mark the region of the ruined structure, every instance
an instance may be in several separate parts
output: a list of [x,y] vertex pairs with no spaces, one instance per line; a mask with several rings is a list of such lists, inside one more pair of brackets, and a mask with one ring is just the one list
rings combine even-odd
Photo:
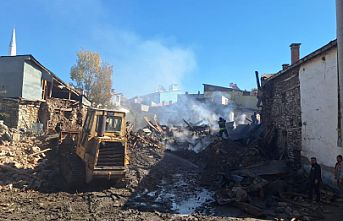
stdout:
[[230,83],[230,87],[216,86],[218,85],[203,84],[203,93],[198,92],[197,94],[190,94],[187,92],[184,94],[178,94],[178,102],[184,102],[188,100],[194,100],[202,103],[207,102],[213,103],[221,105],[234,105],[235,107],[246,108],[253,110],[256,110],[257,94],[253,91],[247,91],[239,89],[236,84]]
[[[301,158],[300,156],[301,148],[301,119],[300,96],[299,69],[299,65],[293,65],[266,79],[266,75],[262,77],[262,85],[263,93],[262,104],[263,102],[262,117],[263,123],[276,138],[277,153],[281,159],[284,155],[293,161],[295,167],[299,167]],[[294,44],[291,44],[291,50],[293,51],[292,55],[299,55],[299,52],[295,53]],[[296,58],[292,57],[292,62],[297,62]],[[298,43],[296,48],[299,50]]]
[[84,107],[90,105],[89,101],[78,91],[66,84],[53,73],[42,65],[31,55],[19,55],[15,56],[4,56],[0,57],[0,120],[3,120],[5,124],[12,128],[27,130],[41,130],[48,131],[54,130],[58,123],[63,123],[62,129],[65,129],[71,125],[78,125],[73,123],[82,121],[82,114]]
[[338,91],[337,54],[337,41],[331,41],[326,45],[313,52],[299,60],[299,44],[291,44],[292,61],[291,65],[283,65],[283,69],[276,74],[272,75],[262,76],[262,90],[263,98],[262,119],[267,128],[274,134],[274,144],[277,149],[278,157],[291,159],[295,168],[299,168],[302,162],[306,162],[313,156],[317,157],[319,163],[323,165],[323,177],[328,183],[332,183],[332,169],[335,159],[338,154],[342,154],[343,150],[339,145],[341,127],[339,123],[338,100],[339,95]]
[[226,105],[228,104],[232,104],[238,107],[242,108],[246,108],[254,110],[256,109],[256,105],[257,99],[256,94],[249,92],[251,91],[240,90],[237,86],[237,85],[232,83],[231,82],[230,87],[225,87],[207,84],[203,84],[204,88],[204,94],[205,98],[209,99],[213,102]]

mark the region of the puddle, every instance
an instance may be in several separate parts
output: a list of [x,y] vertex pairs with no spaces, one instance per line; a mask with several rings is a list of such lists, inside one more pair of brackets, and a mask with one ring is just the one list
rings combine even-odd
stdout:
[[192,195],[186,199],[182,199],[181,201],[174,201],[172,205],[173,205],[172,210],[173,210],[178,213],[184,215],[189,215],[195,212],[196,209],[206,203],[212,202],[214,200],[213,197],[213,193],[208,191],[207,189],[202,189],[198,191],[197,191]]
[[[190,186],[193,184],[188,183],[184,180],[180,179],[180,180],[172,184],[168,185],[160,186],[161,190],[157,195],[155,202],[171,202],[171,207],[170,209],[176,213],[184,215],[189,215],[195,212],[197,208],[198,208],[207,203],[214,202],[213,193],[204,188],[194,188],[194,186]],[[178,177],[177,175],[174,177]]]

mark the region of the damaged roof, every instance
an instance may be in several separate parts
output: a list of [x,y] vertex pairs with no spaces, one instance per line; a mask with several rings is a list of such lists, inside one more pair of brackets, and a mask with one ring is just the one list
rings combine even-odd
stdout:
[[81,94],[79,91],[71,87],[61,79],[55,74],[44,66],[34,57],[30,54],[25,54],[25,55],[7,56],[0,56],[0,60],[2,58],[20,57],[24,58],[24,61],[30,61],[34,63],[39,68],[51,76],[52,80],[54,80],[64,88],[75,94],[76,96],[80,96]]
[[220,91],[224,92],[231,91],[242,91],[237,89],[225,87],[213,85],[207,84],[203,84],[204,86],[204,91]]
[[74,93],[78,96],[82,95],[81,94],[80,92],[75,89],[71,87],[66,83],[62,80],[55,74],[44,66],[36,59],[30,54],[26,54],[26,55],[7,56],[0,56],[0,60],[2,58],[19,57],[23,57],[25,61],[30,61],[37,65],[37,66],[51,76],[53,80],[57,81],[59,84],[68,90]]

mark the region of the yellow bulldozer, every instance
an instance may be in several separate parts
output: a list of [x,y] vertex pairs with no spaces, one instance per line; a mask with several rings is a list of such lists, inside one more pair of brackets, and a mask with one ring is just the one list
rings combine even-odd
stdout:
[[60,131],[60,140],[59,151],[61,159],[60,162],[60,169],[68,187],[76,187],[84,183],[88,183],[95,179],[117,180],[123,178],[127,169],[128,161],[126,125],[126,112],[122,110],[116,110],[89,108],[81,131]]

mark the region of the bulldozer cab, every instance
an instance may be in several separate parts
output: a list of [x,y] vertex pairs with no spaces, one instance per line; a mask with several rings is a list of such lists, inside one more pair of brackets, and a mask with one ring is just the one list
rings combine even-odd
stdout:
[[99,178],[114,179],[122,177],[125,173],[128,162],[126,129],[126,113],[123,111],[104,109],[89,109],[86,118],[76,149],[76,153],[83,162],[85,166],[86,182],[89,182],[95,178]]
[[85,145],[86,142],[96,138],[102,139],[121,138],[125,137],[126,133],[126,112],[121,112],[110,110],[90,109],[86,117],[85,123],[82,130],[81,139],[81,145]]

